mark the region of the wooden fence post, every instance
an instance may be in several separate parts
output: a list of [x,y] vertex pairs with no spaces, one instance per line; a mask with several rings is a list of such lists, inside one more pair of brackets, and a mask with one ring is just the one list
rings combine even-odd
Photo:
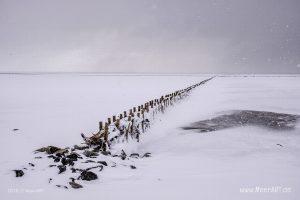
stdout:
[[99,123],[99,134],[103,128],[103,122],[101,120]]
[[115,125],[119,130],[120,123],[120,119],[117,119],[115,123]]
[[144,134],[144,110],[141,111],[142,117],[142,131]]
[[108,123],[105,123],[104,132],[104,139],[107,144],[108,142]]

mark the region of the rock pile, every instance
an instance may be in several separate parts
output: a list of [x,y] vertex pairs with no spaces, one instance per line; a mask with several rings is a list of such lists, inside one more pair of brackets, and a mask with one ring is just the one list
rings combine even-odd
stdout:
[[[106,167],[116,167],[118,163],[114,162],[107,163],[110,158],[118,158],[122,161],[126,160],[142,158],[151,156],[151,153],[145,153],[142,157],[137,153],[132,153],[129,157],[123,149],[120,154],[116,154],[112,155],[110,151],[95,150],[95,145],[85,146],[74,145],[73,147],[61,148],[54,146],[49,146],[40,148],[35,151],[35,154],[39,154],[39,156],[35,156],[36,161],[43,159],[49,159],[49,168],[57,167],[57,175],[64,174],[70,172],[75,178],[70,176],[71,182],[68,182],[69,186],[61,184],[54,185],[59,188],[65,189],[69,189],[69,187],[76,189],[83,188],[82,184],[75,182],[76,181],[92,181],[98,179],[99,177],[98,173],[102,171]],[[15,170],[14,170],[16,177],[22,177],[25,173],[22,171],[28,169],[23,167],[23,170]],[[129,164],[128,165],[120,164],[123,166],[127,166],[131,169],[136,169],[136,166]],[[52,177],[48,179],[48,183],[52,185],[54,178]],[[27,164],[33,168],[39,163],[32,164],[31,162]],[[106,160],[98,160],[100,156],[103,159],[108,159]],[[84,167],[85,164],[88,167]]]

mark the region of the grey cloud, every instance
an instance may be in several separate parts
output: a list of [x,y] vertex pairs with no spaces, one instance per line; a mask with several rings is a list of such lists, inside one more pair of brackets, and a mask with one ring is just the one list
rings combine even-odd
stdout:
[[296,0],[243,0],[163,0],[118,0],[105,1],[101,0],[63,0],[40,1],[30,0],[25,1],[9,0],[0,0],[0,22],[1,26],[0,39],[0,71],[73,71],[104,72],[191,73],[299,73],[300,53],[300,1]]

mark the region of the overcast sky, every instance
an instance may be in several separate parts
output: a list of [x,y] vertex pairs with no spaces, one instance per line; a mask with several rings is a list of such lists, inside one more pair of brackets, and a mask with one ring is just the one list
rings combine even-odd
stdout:
[[31,71],[44,72],[83,72],[164,73],[300,73],[300,0],[118,0],[42,0],[0,0],[0,72],[27,72]]

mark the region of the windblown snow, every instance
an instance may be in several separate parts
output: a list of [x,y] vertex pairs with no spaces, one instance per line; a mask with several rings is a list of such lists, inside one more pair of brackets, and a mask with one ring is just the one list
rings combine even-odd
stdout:
[[[208,78],[208,76],[111,76],[70,74],[32,75],[1,74],[0,79],[0,131],[1,135],[0,146],[0,189],[1,199],[131,199],[291,199],[298,199],[300,195],[300,128],[299,121],[292,130],[274,130],[254,125],[234,127],[210,132],[199,132],[192,130],[184,130],[180,128],[195,122],[210,119],[230,110],[250,110],[300,115],[300,76],[219,76],[194,90],[190,96],[157,117],[149,130],[141,136],[139,143],[132,141],[116,144],[111,151],[119,152],[123,149],[127,154],[151,152],[151,157],[125,161],[119,159],[117,167],[106,167],[98,173],[99,179],[90,182],[80,181],[84,188],[76,189],[57,188],[54,184],[64,184],[62,177],[69,177],[71,173],[60,174],[48,168],[47,161],[34,159],[33,151],[38,148],[50,145],[65,147],[81,143],[80,133],[89,134],[97,130],[99,121],[169,92],[184,88]],[[27,167],[24,176],[17,178],[12,170]],[[133,163],[136,169],[125,167]],[[34,163],[34,167],[28,166],[29,162]],[[49,184],[49,178],[54,180]]]

